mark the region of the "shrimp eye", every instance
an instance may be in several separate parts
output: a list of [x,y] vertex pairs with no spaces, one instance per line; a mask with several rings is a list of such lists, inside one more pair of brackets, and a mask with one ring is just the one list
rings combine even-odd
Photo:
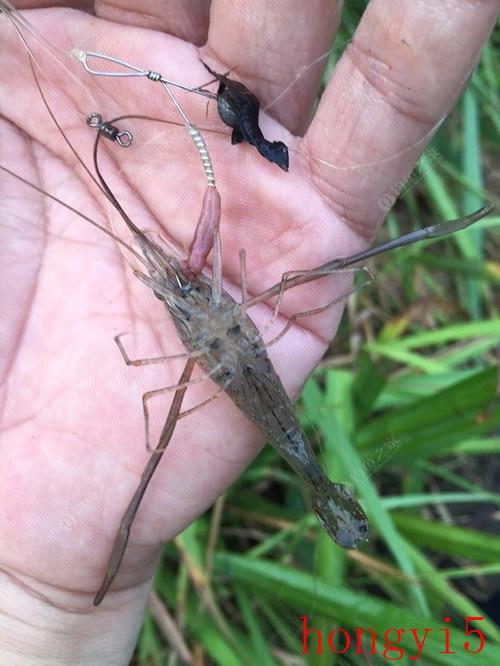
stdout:
[[228,335],[233,336],[239,334],[241,327],[239,324],[236,325],[228,329],[227,332]]
[[210,344],[210,349],[213,351],[217,351],[221,346],[221,341],[219,338],[215,338]]

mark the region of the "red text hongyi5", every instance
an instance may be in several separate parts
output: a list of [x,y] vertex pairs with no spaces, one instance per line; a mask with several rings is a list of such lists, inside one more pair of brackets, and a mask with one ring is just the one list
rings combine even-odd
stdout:
[[[456,643],[456,633],[453,639],[453,645],[450,635],[450,628],[446,625],[440,628],[388,627],[383,633],[378,635],[371,627],[346,629],[341,627],[334,628],[331,632],[327,633],[309,625],[307,616],[300,616],[302,623],[302,654],[326,654],[330,653],[341,654],[351,653],[358,654],[379,654],[387,660],[396,661],[402,659],[408,654],[411,660],[416,661],[420,660],[424,652],[428,638],[433,633],[432,649],[437,649],[436,637],[439,633],[442,649],[437,651],[441,654],[447,654],[454,655],[461,651],[473,654],[478,654],[484,649],[485,639],[483,633],[477,627],[471,627],[469,623],[484,620],[482,616],[469,616],[465,619],[464,638],[463,643]],[[404,646],[399,645],[404,638],[410,636],[410,643],[407,639]],[[444,623],[450,623],[450,617],[444,617]],[[428,643],[427,650],[431,649]]]

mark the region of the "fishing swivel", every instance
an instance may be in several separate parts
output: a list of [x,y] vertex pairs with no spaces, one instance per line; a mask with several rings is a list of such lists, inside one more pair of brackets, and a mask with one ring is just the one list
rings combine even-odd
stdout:
[[111,141],[115,141],[122,147],[127,148],[133,143],[133,134],[128,130],[120,130],[115,126],[103,120],[102,116],[98,113],[95,112],[88,115],[87,120],[87,124],[89,127],[98,129],[99,133]]

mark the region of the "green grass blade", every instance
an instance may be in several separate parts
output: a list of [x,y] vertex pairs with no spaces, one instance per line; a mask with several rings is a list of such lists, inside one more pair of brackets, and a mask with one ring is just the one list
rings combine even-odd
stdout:
[[365,350],[373,354],[381,355],[394,361],[400,363],[429,374],[440,374],[449,371],[449,366],[443,361],[434,359],[411,352],[398,346],[397,342],[392,341],[388,344],[379,342],[367,343],[363,346]]
[[490,500],[491,494],[486,492],[472,493],[466,492],[462,493],[452,492],[447,493],[433,493],[409,494],[392,497],[385,496],[382,500],[384,507],[388,510],[417,507],[434,504],[468,503],[485,502]]
[[[462,440],[484,431],[491,431],[500,420],[500,406],[497,399],[497,371],[494,367],[474,374],[428,397],[373,419],[357,432],[356,441],[363,455],[368,456],[390,438],[397,439],[398,447],[393,456],[395,462],[428,457],[429,453],[437,454],[443,449],[449,449],[453,442]],[[477,415],[487,413],[487,418],[480,420]]]
[[497,563],[500,559],[500,537],[466,528],[430,521],[414,515],[393,513],[392,517],[398,528],[412,543],[431,548],[435,551],[455,556],[463,557],[485,563]]
[[268,664],[271,666],[278,666],[270,651],[269,645],[264,636],[260,623],[244,587],[240,585],[236,585],[234,589],[243,620],[247,628],[252,650],[252,655],[257,663]]
[[[481,162],[481,154],[479,136],[479,115],[476,94],[473,88],[469,86],[464,94],[462,105],[463,111],[463,171],[467,179],[477,188],[482,188],[483,184]],[[478,259],[482,257],[482,231],[472,228],[462,235],[462,253],[468,259]],[[481,312],[481,302],[480,283],[473,279],[466,279],[466,284],[468,311],[474,319],[479,319]],[[483,198],[464,189],[463,200],[463,210],[473,210],[480,207],[484,203]]]

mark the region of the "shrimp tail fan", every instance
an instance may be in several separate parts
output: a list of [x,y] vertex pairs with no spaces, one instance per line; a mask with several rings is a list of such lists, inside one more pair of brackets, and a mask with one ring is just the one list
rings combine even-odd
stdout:
[[368,535],[368,520],[362,508],[347,486],[329,481],[325,479],[313,492],[312,500],[313,510],[322,526],[332,539],[343,548],[354,548],[359,541],[367,539]]

